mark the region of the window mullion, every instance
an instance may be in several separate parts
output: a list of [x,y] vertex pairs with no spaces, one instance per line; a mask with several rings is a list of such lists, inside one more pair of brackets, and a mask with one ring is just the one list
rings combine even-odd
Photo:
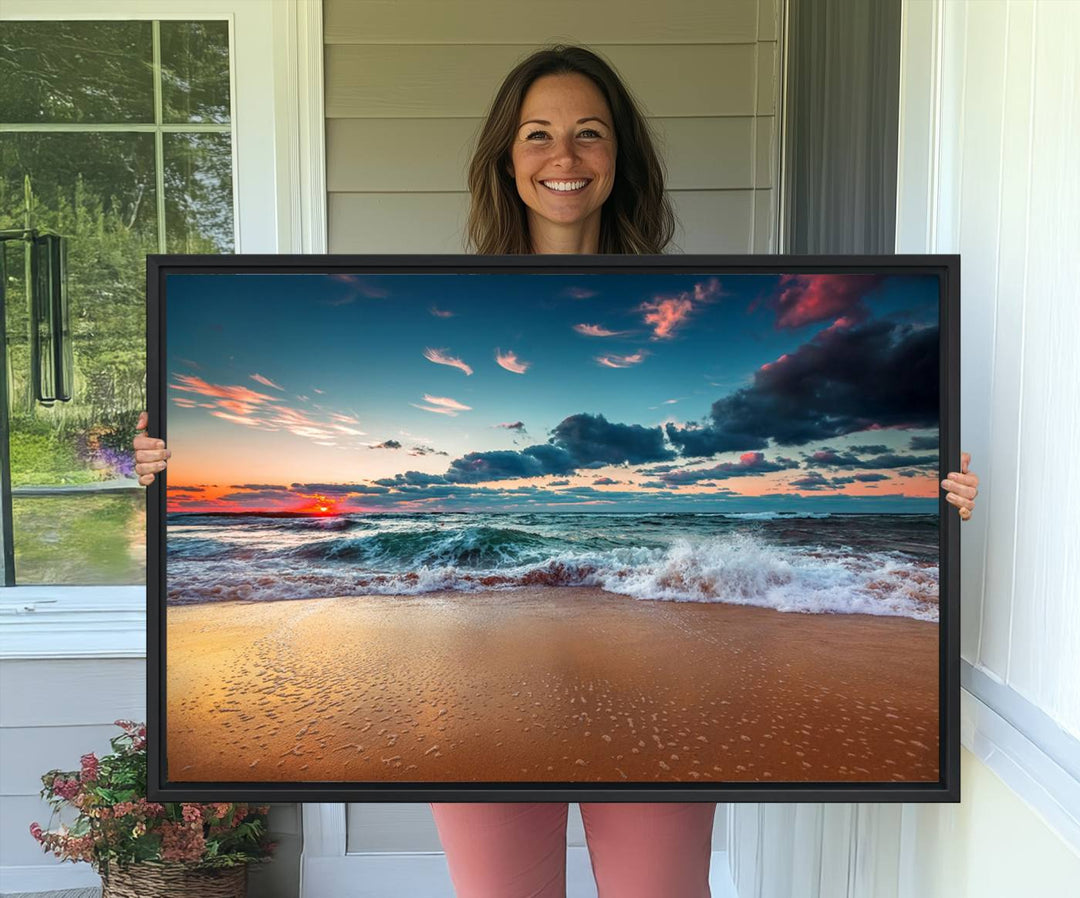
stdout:
[[162,254],[166,253],[165,180],[164,177],[163,124],[163,105],[161,75],[161,48],[160,21],[155,19],[152,23],[152,57],[154,96],[156,204],[158,227],[158,251]]

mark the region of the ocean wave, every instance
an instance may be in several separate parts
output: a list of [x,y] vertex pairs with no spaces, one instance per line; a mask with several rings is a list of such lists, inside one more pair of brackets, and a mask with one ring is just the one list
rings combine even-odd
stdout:
[[347,562],[366,567],[402,570],[433,566],[478,569],[513,567],[550,557],[570,545],[567,540],[544,536],[513,528],[481,526],[451,529],[427,528],[418,530],[384,531],[357,538],[345,539],[335,538],[308,543],[290,550],[290,556],[308,561]]
[[254,578],[242,567],[229,564],[202,565],[178,559],[170,572],[171,583],[184,584],[169,591],[170,604],[231,600],[268,600],[355,595],[411,595],[450,590],[473,591],[527,587],[594,587],[636,599],[753,605],[785,612],[897,615],[924,620],[938,620],[937,564],[918,562],[898,552],[856,552],[836,548],[779,546],[754,533],[733,533],[705,539],[678,538],[666,546],[637,546],[591,550],[562,541],[511,530],[483,527],[448,531],[385,532],[361,539],[323,541],[297,548],[276,562],[280,567]]

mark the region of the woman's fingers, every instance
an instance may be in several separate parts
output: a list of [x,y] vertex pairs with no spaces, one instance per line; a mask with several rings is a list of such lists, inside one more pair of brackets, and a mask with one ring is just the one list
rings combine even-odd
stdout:
[[171,451],[163,448],[158,449],[156,448],[139,449],[137,448],[135,452],[135,459],[136,463],[147,463],[167,460],[171,455]]
[[146,429],[148,425],[148,414],[146,411],[142,411],[139,416],[136,426],[136,431],[142,431]]
[[970,478],[964,475],[950,474],[948,479],[943,480],[941,483],[942,487],[949,493],[955,493],[967,499],[973,499],[978,495],[977,482],[977,478],[972,482]]

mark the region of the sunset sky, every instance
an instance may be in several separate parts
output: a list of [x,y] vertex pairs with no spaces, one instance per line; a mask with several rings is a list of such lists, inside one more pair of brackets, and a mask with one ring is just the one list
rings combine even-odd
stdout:
[[173,453],[168,472],[169,511],[466,511],[470,510],[727,511],[803,510],[933,513],[937,508],[938,287],[931,276],[635,274],[173,274],[167,281],[167,438]]

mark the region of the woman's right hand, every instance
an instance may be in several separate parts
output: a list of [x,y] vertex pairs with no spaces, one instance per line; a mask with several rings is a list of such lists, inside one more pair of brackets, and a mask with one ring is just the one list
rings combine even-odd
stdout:
[[136,427],[137,433],[133,441],[133,445],[135,452],[135,472],[141,485],[147,486],[154,481],[155,474],[166,467],[166,461],[171,455],[171,451],[167,449],[163,440],[149,437],[145,433],[148,423],[148,414],[144,410],[140,414]]

